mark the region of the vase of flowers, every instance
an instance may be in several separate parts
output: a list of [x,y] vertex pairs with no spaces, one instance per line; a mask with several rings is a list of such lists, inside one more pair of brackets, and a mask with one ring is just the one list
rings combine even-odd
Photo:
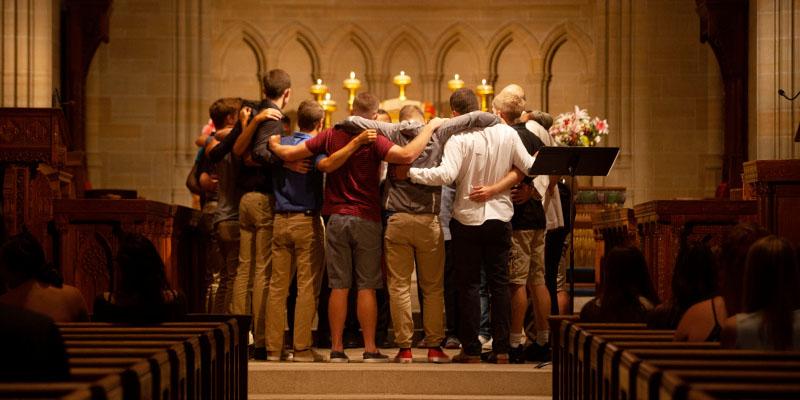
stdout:
[[576,105],[574,111],[565,113],[559,115],[551,127],[549,132],[558,144],[564,146],[574,146],[593,147],[599,145],[603,137],[608,136],[608,124],[606,120],[602,120],[597,117],[591,118],[586,110]]

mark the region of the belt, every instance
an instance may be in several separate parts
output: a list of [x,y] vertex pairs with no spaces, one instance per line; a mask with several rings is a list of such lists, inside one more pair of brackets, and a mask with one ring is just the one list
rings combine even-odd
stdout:
[[302,211],[282,212],[274,212],[275,216],[280,215],[285,217],[289,217],[293,216],[302,215],[310,217],[316,217],[320,215],[320,211],[318,210],[306,210]]

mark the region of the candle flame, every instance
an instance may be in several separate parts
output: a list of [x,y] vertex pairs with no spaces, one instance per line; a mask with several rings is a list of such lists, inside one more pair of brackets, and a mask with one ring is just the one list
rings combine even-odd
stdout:
[[454,80],[459,80],[460,77],[459,74],[456,73],[454,76]]
[[400,73],[400,75],[405,75],[405,71],[403,70],[401,70]]
[[352,71],[350,73],[350,79],[354,79],[355,77],[355,73],[356,72]]
[[331,92],[330,94],[329,92],[325,94],[325,100],[330,100],[331,98]]
[[321,85],[322,83],[322,79],[317,79],[317,85]]
[[482,79],[482,85],[486,85],[486,79]]

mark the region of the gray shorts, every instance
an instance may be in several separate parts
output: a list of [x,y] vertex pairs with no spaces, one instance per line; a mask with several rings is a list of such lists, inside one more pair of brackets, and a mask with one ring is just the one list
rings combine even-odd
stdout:
[[382,228],[380,223],[349,215],[333,214],[329,219],[326,230],[325,253],[326,264],[329,281],[329,287],[333,289],[348,289],[352,287],[354,272],[357,289],[378,289],[383,287],[383,282],[381,270]]

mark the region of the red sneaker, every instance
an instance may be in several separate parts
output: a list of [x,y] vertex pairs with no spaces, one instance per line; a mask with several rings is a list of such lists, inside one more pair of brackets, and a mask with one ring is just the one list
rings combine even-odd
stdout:
[[397,354],[394,358],[394,362],[397,363],[411,363],[413,360],[413,354],[410,348],[401,348],[398,352]]
[[433,363],[449,363],[452,361],[447,354],[442,351],[441,347],[437,347],[429,348],[428,351],[428,362]]

